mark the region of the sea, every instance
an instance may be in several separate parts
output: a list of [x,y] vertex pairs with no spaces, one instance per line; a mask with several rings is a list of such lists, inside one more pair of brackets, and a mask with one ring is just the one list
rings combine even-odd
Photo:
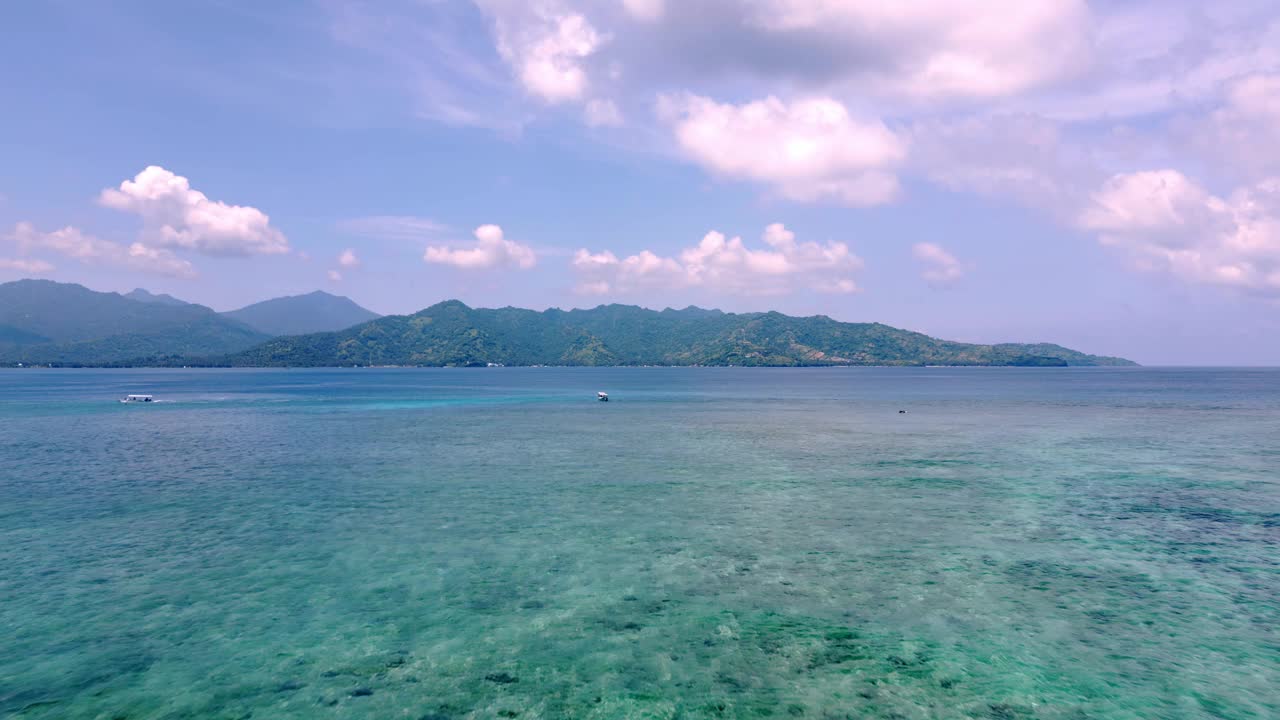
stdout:
[[[489,368],[485,369],[167,370],[0,370],[0,717],[30,719],[317,718],[439,720],[484,719],[904,718],[915,719],[1280,718],[1280,369],[1031,368]],[[152,404],[121,404],[125,393],[153,393]]]

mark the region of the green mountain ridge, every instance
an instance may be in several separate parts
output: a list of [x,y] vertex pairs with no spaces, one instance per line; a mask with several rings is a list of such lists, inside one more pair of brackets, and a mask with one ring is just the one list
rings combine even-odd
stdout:
[[208,307],[138,288],[126,294],[97,292],[76,284],[30,279],[0,284],[0,364],[109,366],[116,365],[183,365],[197,358],[216,358],[247,349],[286,332],[276,326],[299,325],[307,331],[337,330],[378,316],[347,299],[321,292],[266,301],[229,313],[218,313]]
[[[947,341],[877,323],[844,323],[825,316],[793,317],[776,312],[732,313],[695,307],[657,311],[626,305],[603,305],[590,309],[532,311],[518,308],[475,309],[455,300],[442,302],[411,315],[378,317],[347,299],[320,292],[259,303],[232,313],[218,313],[207,307],[140,290],[125,295],[96,292],[78,285],[41,280],[23,280],[0,285],[0,365],[167,366],[179,365],[272,366],[404,365],[409,366],[558,365],[570,366],[631,365],[794,366],[889,365],[989,365],[1022,366],[1129,365],[1127,360],[1089,355],[1054,344],[967,344]],[[301,320],[328,328],[354,318],[358,324],[336,330],[278,336]],[[236,318],[253,309],[260,328]]]
[[306,334],[339,330],[380,317],[377,313],[367,310],[346,297],[333,295],[322,291],[315,291],[304,295],[280,297],[256,303],[237,310],[222,313],[226,317],[239,321],[260,332],[273,336]]
[[633,306],[605,305],[590,309],[536,311],[518,308],[474,309],[454,299],[437,304],[412,315],[383,317],[342,331],[278,338],[214,362],[234,366],[298,367],[352,365],[483,366],[488,364],[594,366],[606,365],[817,366],[872,365],[1122,366],[1135,364],[1125,359],[1090,355],[1052,344],[1012,344],[982,345],[947,341],[877,323],[842,323],[825,316],[794,317],[775,312],[736,314],[698,308],[656,311]]
[[0,364],[108,364],[155,357],[222,355],[242,350],[265,341],[270,337],[201,305],[160,300],[155,295],[146,300],[90,290],[79,285],[40,280],[21,280],[0,285]]

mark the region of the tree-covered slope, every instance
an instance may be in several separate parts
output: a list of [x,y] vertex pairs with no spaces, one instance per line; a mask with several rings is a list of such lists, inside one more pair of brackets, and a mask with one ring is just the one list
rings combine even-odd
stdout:
[[270,335],[296,335],[340,330],[381,317],[358,305],[348,298],[318,291],[304,295],[283,297],[263,301],[237,310],[224,313],[226,317],[239,321],[263,333]]
[[107,364],[152,358],[207,357],[239,351],[264,341],[269,337],[200,305],[136,300],[114,293],[95,292],[79,285],[39,280],[21,280],[0,285],[0,362],[7,364]]
[[1054,345],[984,345],[950,342],[876,323],[842,323],[823,316],[798,318],[774,312],[737,314],[691,308],[658,312],[630,306],[612,305],[583,310],[472,309],[457,301],[446,301],[409,316],[390,316],[342,331],[276,339],[225,359],[228,364],[250,366],[388,365],[463,366],[497,363],[508,365],[726,365],[771,366],[824,365],[1129,365],[1129,360],[1088,355]]

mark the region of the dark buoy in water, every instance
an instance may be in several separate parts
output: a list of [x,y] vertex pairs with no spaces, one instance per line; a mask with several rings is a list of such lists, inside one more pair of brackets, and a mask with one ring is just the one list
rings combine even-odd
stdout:
[[902,409],[901,409],[897,412],[900,414],[906,414],[907,411]]

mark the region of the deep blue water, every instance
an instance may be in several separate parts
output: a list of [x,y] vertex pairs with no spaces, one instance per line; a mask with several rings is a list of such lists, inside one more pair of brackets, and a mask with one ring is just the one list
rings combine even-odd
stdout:
[[[1280,371],[1183,369],[507,369],[477,370],[0,370],[0,717],[41,718],[998,718],[1280,718]],[[160,402],[143,406],[115,402],[125,392],[152,392]]]

